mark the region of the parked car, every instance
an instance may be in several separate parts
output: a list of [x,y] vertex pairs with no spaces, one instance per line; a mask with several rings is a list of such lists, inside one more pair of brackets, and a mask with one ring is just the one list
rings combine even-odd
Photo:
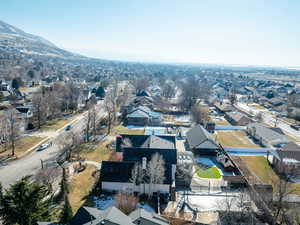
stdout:
[[52,142],[50,142],[40,145],[38,149],[37,150],[37,151],[41,151],[46,149],[52,145]]
[[298,124],[293,124],[291,125],[290,126],[290,127],[296,130],[300,130],[300,125]]
[[72,125],[68,125],[65,130],[68,131],[72,129]]

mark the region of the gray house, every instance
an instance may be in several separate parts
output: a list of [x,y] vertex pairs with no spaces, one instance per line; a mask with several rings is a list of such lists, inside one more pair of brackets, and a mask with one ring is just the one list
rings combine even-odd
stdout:
[[188,131],[186,137],[187,135],[187,143],[190,150],[192,150],[195,154],[199,154],[203,155],[208,154],[216,154],[219,148],[220,148],[211,135],[203,126],[199,125],[197,125]]
[[280,147],[290,142],[285,136],[279,127],[274,129],[266,126],[260,123],[252,123],[247,125],[247,133],[260,142],[261,145],[268,147]]

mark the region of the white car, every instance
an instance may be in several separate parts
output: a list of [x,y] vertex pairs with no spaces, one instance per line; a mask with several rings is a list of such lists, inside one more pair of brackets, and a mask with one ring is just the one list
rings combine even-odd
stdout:
[[52,142],[50,142],[40,145],[38,149],[37,150],[37,151],[41,151],[45,149],[46,149],[52,145]]

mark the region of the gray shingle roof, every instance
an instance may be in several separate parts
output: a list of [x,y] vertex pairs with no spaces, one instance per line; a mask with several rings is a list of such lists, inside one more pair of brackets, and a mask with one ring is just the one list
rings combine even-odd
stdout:
[[250,123],[252,124],[248,124],[247,128],[253,130],[255,130],[255,135],[258,136],[271,143],[272,142],[276,143],[274,142],[288,143],[289,141],[285,136],[281,134],[277,131],[277,132],[264,125],[260,123]]
[[207,149],[217,149],[219,148],[218,144],[214,141],[211,135],[207,132],[205,128],[204,128],[200,125],[198,125],[194,127],[187,132],[187,140],[190,148],[192,149],[196,148]]
[[100,210],[99,209],[100,213],[96,219],[90,222],[85,223],[85,225],[96,225],[100,224],[107,225],[134,225],[134,224],[131,220],[131,218],[126,215],[118,209],[115,207],[113,206],[105,210]]
[[[137,224],[137,220],[138,221],[142,219],[147,221],[147,225],[165,225],[169,224],[168,220],[165,219],[161,217],[154,213],[149,212],[141,208],[140,208],[138,209],[137,209],[131,213],[130,212],[129,217],[131,217],[132,221]],[[141,223],[141,225],[145,224],[143,223]]]

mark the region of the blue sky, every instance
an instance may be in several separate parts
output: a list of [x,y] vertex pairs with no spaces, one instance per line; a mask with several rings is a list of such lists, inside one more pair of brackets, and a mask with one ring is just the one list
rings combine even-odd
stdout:
[[300,66],[300,0],[175,0],[2,0],[0,6],[0,19],[27,32],[40,35],[51,41],[60,47],[89,56],[95,57],[126,60],[145,61],[238,64],[288,66]]

